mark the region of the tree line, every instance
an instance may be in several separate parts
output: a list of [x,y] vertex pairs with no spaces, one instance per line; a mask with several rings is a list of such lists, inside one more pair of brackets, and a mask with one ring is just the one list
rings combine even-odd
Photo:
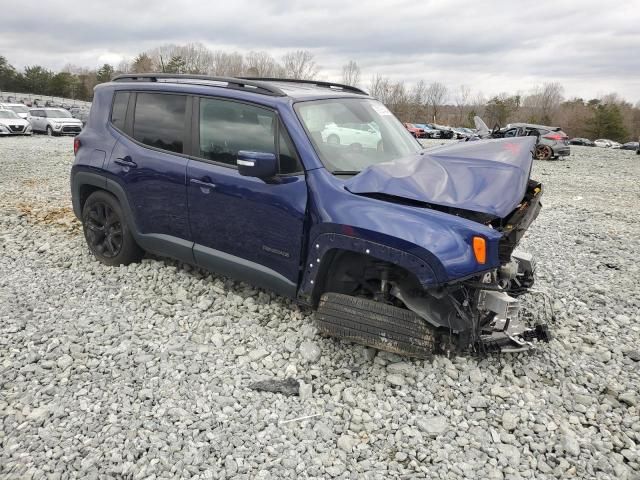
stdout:
[[[480,115],[490,127],[515,122],[525,122],[561,126],[567,135],[592,138],[609,138],[620,142],[640,137],[640,101],[635,106],[613,93],[591,99],[565,98],[563,86],[554,82],[543,84],[526,93],[503,93],[487,97],[465,85],[453,89],[440,82],[419,81],[412,85],[376,74],[367,82],[363,81],[361,69],[355,60],[350,60],[342,69],[342,83],[362,88],[381,101],[403,122],[429,123],[473,127],[473,116]],[[198,42],[184,45],[164,45],[141,53],[130,61],[124,61],[117,65],[105,64],[95,70],[67,64],[60,72],[54,72],[41,66],[27,66],[20,72],[0,55],[0,90],[72,98],[91,101],[95,85],[109,81],[115,74],[160,72],[183,74],[203,74],[220,76],[277,77],[304,79],[322,79],[324,75],[311,52],[304,50],[291,51],[277,58],[265,51],[253,51],[246,53],[211,50]]]

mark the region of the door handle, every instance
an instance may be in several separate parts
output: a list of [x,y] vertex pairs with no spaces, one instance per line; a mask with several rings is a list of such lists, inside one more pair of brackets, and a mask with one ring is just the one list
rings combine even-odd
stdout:
[[123,158],[116,158],[114,161],[115,163],[125,167],[135,168],[137,167],[137,163],[131,160],[132,159],[128,156],[127,156]]
[[197,185],[203,188],[215,188],[216,184],[209,182],[193,178],[191,180],[190,178],[190,183]]

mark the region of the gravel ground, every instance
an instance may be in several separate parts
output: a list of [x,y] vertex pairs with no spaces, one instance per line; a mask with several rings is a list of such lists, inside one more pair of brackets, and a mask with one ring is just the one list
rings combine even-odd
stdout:
[[[551,292],[557,311],[554,340],[530,353],[417,361],[317,336],[310,313],[275,295],[173,261],[150,258],[137,265],[110,269],[91,258],[70,207],[68,174],[72,159],[72,138],[0,138],[0,478],[446,478],[530,479],[562,478],[638,479],[640,470],[640,274],[637,256],[640,251],[640,158],[632,152],[576,147],[568,161],[536,162],[533,177],[545,182],[545,207],[522,244],[538,258],[538,288]],[[256,391],[248,387],[254,382],[275,377],[301,381],[300,397]]]

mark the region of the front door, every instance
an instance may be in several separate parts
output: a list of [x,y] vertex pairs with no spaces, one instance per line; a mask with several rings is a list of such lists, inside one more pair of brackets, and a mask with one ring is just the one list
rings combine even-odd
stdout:
[[[194,103],[194,118],[199,118],[195,156],[201,160],[191,160],[187,169],[189,216],[196,261],[205,267],[269,288],[285,295],[294,296],[299,274],[307,196],[305,177],[290,139],[280,124],[275,111],[250,104],[211,98],[201,98]],[[281,174],[268,181],[239,175],[236,164],[238,150],[278,153]]]

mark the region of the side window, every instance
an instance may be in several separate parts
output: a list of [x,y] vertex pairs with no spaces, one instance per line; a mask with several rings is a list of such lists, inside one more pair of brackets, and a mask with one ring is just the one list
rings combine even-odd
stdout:
[[133,138],[147,145],[173,152],[182,153],[185,124],[186,96],[180,95],[149,93],[137,93],[133,130]]
[[120,92],[115,92],[111,114],[111,123],[117,128],[124,131],[125,127],[125,118],[130,94],[127,92],[118,91]]
[[277,120],[275,114],[270,110],[246,104],[230,101],[206,98],[201,98],[200,103],[200,114],[199,131],[200,135],[199,156],[206,159],[235,166],[238,151],[243,150],[270,153],[276,153],[275,146],[275,124]]
[[280,123],[278,144],[280,152],[276,152],[275,133],[277,119],[275,113],[270,110],[246,104],[224,100],[202,98],[200,102],[200,137],[199,156],[206,159],[235,166],[238,151],[244,150],[279,154],[280,173],[285,174],[301,172],[302,168],[297,156],[291,140]]
[[504,137],[515,137],[517,132],[517,129],[512,129],[505,132]]

